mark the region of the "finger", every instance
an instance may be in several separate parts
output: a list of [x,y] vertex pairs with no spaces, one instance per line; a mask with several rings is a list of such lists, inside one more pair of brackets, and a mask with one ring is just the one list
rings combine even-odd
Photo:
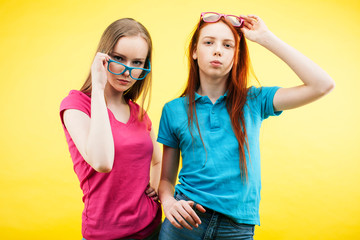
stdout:
[[258,15],[248,14],[248,17],[258,20],[260,20],[260,17],[256,16]]
[[108,61],[110,58],[110,56],[104,53],[99,52],[97,53],[95,58],[101,59],[103,61]]
[[249,30],[253,28],[253,25],[252,24],[248,22],[244,22],[243,26],[248,29],[249,29]]
[[174,211],[173,214],[174,218],[177,220],[180,225],[190,230],[194,229],[187,223],[182,214],[187,215],[184,213],[184,209],[180,214],[178,211]]
[[145,193],[148,194],[154,191],[154,189],[150,187],[146,189]]
[[191,206],[193,205],[193,202],[187,203],[190,203],[183,206],[186,211],[188,214],[187,218],[186,219],[190,224],[196,227],[198,227],[199,224],[201,224],[201,220],[200,219]]
[[252,18],[248,16],[242,15],[239,17],[243,18],[245,22],[252,22],[253,18]]
[[246,23],[251,23],[251,18],[246,17],[242,17],[242,18],[245,24]]
[[191,207],[189,203],[193,204],[193,201],[181,201],[182,205],[180,206],[184,209],[179,209],[178,211],[189,224],[193,226],[198,227],[199,224],[201,224],[201,220],[200,219],[195,212]]
[[198,204],[196,205],[196,209],[203,213],[207,212],[206,211],[206,210],[202,205]]
[[201,205],[192,201],[189,201],[190,207],[191,205],[193,209],[196,209],[203,213],[207,212],[206,211],[206,209]]
[[260,18],[255,15],[248,15],[244,16],[246,15],[241,15],[242,18],[246,21],[250,22],[254,22],[256,23]]
[[176,228],[183,229],[183,227],[176,221],[172,215],[171,215],[167,216],[167,217],[171,224],[175,226]]
[[106,58],[104,57],[110,57],[108,55],[100,52],[97,52],[96,57],[102,59]]
[[151,198],[155,201],[158,201],[159,199],[157,195],[154,197]]
[[152,197],[157,196],[157,194],[154,190],[153,192],[148,193],[147,196]]
[[192,212],[196,215],[192,208],[190,206],[188,202],[183,200],[180,200],[179,203],[181,204],[176,206],[176,209],[186,221],[190,224],[194,226],[197,224],[196,222],[190,214]]

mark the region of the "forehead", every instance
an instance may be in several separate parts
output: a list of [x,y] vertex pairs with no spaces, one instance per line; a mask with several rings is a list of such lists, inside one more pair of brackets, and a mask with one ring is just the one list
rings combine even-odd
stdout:
[[116,44],[113,50],[115,52],[123,55],[129,58],[145,58],[147,57],[148,49],[148,45],[146,41],[143,37],[139,36],[124,36],[126,37],[121,37]]
[[233,34],[230,28],[224,23],[220,21],[219,22],[213,23],[208,24],[200,30],[199,39],[201,39],[205,37],[213,37],[219,39],[227,39],[235,41],[234,35]]

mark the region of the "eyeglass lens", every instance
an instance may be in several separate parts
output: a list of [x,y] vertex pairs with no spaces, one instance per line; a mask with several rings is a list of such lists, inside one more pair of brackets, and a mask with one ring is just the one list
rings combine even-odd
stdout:
[[[215,22],[219,20],[221,16],[221,15],[213,13],[207,13],[203,15],[203,18],[204,22]],[[225,15],[226,20],[230,21],[230,23],[234,26],[238,27],[241,26],[241,22],[240,21],[237,17],[233,16]]]
[[[114,73],[119,75],[124,73],[125,71],[125,66],[122,65],[115,62],[110,62],[109,65],[109,70]],[[134,78],[139,78],[143,70],[139,69],[132,69],[130,72],[130,76]]]

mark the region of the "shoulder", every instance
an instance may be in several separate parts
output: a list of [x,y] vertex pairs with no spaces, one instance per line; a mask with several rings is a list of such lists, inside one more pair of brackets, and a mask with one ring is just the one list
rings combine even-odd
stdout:
[[76,90],[71,90],[67,96],[62,100],[61,105],[74,104],[79,103],[79,101],[85,103],[91,103],[91,99],[90,96],[80,91]]
[[186,104],[187,106],[186,98],[184,97],[181,97],[174,99],[168,102],[164,105],[164,109],[167,108],[174,109],[172,110],[181,109],[185,109]]
[[144,117],[148,117],[147,112],[138,104],[137,103],[130,100],[127,102],[131,110],[132,114],[135,114],[137,117],[141,111],[144,115]]
[[132,101],[133,100],[130,100],[129,99],[128,104],[130,108],[138,113],[140,110],[141,109],[142,109],[137,103]]
[[61,113],[66,110],[69,109],[76,109],[84,112],[88,115],[90,115],[91,107],[91,100],[90,96],[80,91],[76,90],[71,90],[67,96],[63,99],[60,105],[60,111]]
[[67,97],[72,98],[82,98],[91,100],[90,99],[90,95],[89,95],[78,90],[71,90],[68,95]]
[[274,96],[277,91],[281,87],[273,86],[271,87],[250,87],[248,91],[248,94],[247,103],[251,110],[252,111],[256,111],[261,114],[262,119],[266,119],[270,116],[276,116],[281,114],[281,112],[274,112],[273,102]]
[[150,119],[146,111],[138,104],[137,103],[130,100],[129,99],[128,103],[131,110],[131,116],[132,114],[134,119],[138,119],[140,121],[139,117],[139,113],[142,112],[143,112],[143,120],[146,124],[149,131],[151,130],[151,126],[152,124]]

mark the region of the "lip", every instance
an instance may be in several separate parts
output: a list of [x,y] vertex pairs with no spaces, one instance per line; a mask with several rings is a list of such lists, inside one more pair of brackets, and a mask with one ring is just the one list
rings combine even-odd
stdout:
[[129,83],[130,81],[123,79],[117,79],[117,80],[120,84],[125,85]]
[[216,67],[223,65],[221,64],[223,63],[217,60],[214,60],[209,63],[213,66],[217,66]]

